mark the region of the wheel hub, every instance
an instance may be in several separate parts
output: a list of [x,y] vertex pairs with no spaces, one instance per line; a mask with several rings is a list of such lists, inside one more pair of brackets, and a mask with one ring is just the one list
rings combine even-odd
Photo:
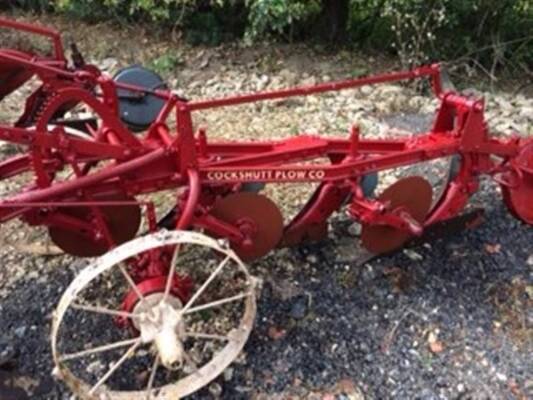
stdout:
[[[142,313],[147,313],[162,301],[166,287],[167,276],[161,276],[146,279],[137,284],[137,290],[130,290],[125,297],[121,307],[123,311],[135,314]],[[193,286],[192,280],[186,276],[175,275],[169,292],[166,301],[176,310],[180,310],[190,297],[190,292]],[[119,326],[131,326],[136,331],[141,331],[139,320],[128,318],[117,318],[117,322]],[[137,291],[143,295],[145,301],[140,301]]]
[[153,342],[162,364],[165,368],[173,370],[179,369],[183,366],[184,358],[184,351],[183,342],[186,336],[185,323],[181,315],[182,303],[178,298],[169,295],[167,299],[163,301],[164,293],[156,293],[146,298],[135,307],[134,312],[139,317],[133,320],[134,326],[139,330],[141,338],[144,343],[149,343]]

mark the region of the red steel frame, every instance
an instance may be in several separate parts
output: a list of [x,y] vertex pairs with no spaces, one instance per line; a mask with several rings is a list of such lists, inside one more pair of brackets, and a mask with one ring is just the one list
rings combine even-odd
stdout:
[[[384,212],[383,203],[363,197],[360,186],[361,178],[366,174],[458,154],[461,160],[461,170],[452,180],[424,223],[427,226],[459,214],[477,188],[480,174],[491,175],[506,185],[512,186],[513,167],[511,162],[527,141],[518,137],[503,139],[491,138],[485,121],[483,100],[466,97],[442,89],[439,65],[426,66],[409,71],[284,90],[272,91],[210,100],[188,101],[167,90],[151,90],[115,82],[92,66],[71,68],[65,59],[59,34],[52,30],[0,19],[0,27],[23,30],[51,37],[56,53],[52,60],[0,49],[0,64],[22,67],[41,80],[43,90],[54,94],[39,117],[42,122],[33,131],[24,126],[24,118],[15,126],[0,125],[0,140],[27,146],[28,153],[0,162],[0,179],[6,179],[30,170],[36,174],[35,183],[24,191],[0,200],[0,223],[19,216],[31,224],[56,225],[74,229],[84,229],[89,237],[105,238],[113,246],[101,216],[90,222],[73,220],[62,215],[61,208],[84,205],[95,208],[113,203],[90,200],[105,194],[120,191],[131,197],[184,186],[189,189],[177,199],[178,217],[175,228],[203,227],[213,234],[241,243],[247,237],[241,230],[211,216],[209,211],[215,197],[226,194],[245,182],[286,183],[319,182],[317,191],[297,217],[285,229],[287,237],[324,221],[351,196],[348,212],[356,219],[366,223],[389,224],[419,235],[420,227],[409,225],[397,211]],[[414,79],[428,79],[441,102],[431,131],[416,136],[378,140],[361,138],[357,127],[353,127],[346,138],[332,139],[304,134],[281,141],[245,142],[209,141],[204,128],[194,132],[192,114],[203,110],[268,100],[317,94],[388,82],[396,82]],[[118,119],[118,102],[116,91],[120,88],[154,95],[165,100],[167,104],[145,134],[135,136]],[[92,141],[70,136],[59,126],[50,132],[46,123],[59,111],[80,103],[85,104],[100,116],[102,124]],[[56,183],[51,177],[66,166],[76,170],[76,179]],[[172,133],[164,122],[174,113],[177,119],[177,130]],[[326,156],[331,162],[309,165],[301,162]],[[95,172],[82,167],[99,162],[106,164]],[[149,207],[150,226],[156,230],[154,210]],[[28,115],[33,101],[30,97],[24,115]],[[116,202],[117,207],[128,202]]]

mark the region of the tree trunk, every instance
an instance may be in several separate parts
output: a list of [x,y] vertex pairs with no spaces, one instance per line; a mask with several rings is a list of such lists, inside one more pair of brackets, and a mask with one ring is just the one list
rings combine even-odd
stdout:
[[346,37],[347,24],[349,19],[350,4],[350,0],[322,0],[322,16],[325,26],[324,32],[327,34],[328,41],[338,43],[344,41]]

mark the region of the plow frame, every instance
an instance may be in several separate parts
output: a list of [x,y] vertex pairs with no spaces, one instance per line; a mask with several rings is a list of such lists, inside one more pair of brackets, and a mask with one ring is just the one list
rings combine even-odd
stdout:
[[[19,29],[51,37],[55,50],[55,58],[47,60],[20,57],[9,51],[0,51],[0,61],[30,70],[42,80],[42,89],[55,94],[41,118],[46,121],[82,102],[98,111],[105,124],[92,141],[70,136],[61,128],[28,130],[23,119],[13,127],[0,125],[0,140],[26,146],[33,150],[28,154],[9,159],[0,164],[0,179],[34,169],[37,177],[35,185],[22,193],[3,199],[0,203],[0,222],[21,216],[32,225],[59,225],[75,227],[76,221],[68,221],[56,211],[62,207],[87,205],[95,209],[103,203],[92,199],[102,194],[113,192],[119,188],[130,197],[185,186],[188,191],[176,201],[179,214],[174,226],[181,229],[196,225],[234,240],[243,240],[243,234],[209,215],[213,192],[225,193],[244,183],[289,183],[316,182],[320,185],[309,203],[285,229],[287,233],[322,223],[351,196],[350,216],[366,223],[401,224],[395,216],[383,212],[382,205],[361,195],[360,180],[367,174],[458,154],[461,159],[461,169],[432,210],[425,226],[459,214],[477,188],[478,175],[510,173],[509,160],[517,155],[522,144],[520,138],[496,139],[490,137],[484,118],[484,101],[443,90],[440,67],[436,64],[407,71],[288,89],[241,95],[218,99],[189,101],[168,90],[153,90],[117,82],[90,64],[72,68],[65,60],[59,34],[55,31],[0,19],[0,27]],[[415,79],[428,79],[435,95],[440,99],[440,106],[431,131],[414,136],[378,140],[361,138],[358,126],[353,126],[346,138],[333,139],[304,134],[278,141],[241,142],[209,141],[204,127],[195,131],[192,116],[195,112],[250,103],[352,89],[367,85],[405,81]],[[136,135],[127,129],[116,116],[118,108],[117,89],[127,90],[140,95],[151,95],[165,100],[165,106],[143,136]],[[67,164],[78,170],[82,164],[113,160],[95,173],[81,173],[72,181],[54,183],[48,178]],[[96,219],[93,229],[83,226],[89,236],[107,237],[104,226]],[[178,124],[174,133],[169,130],[165,122],[174,113]],[[329,164],[302,165],[302,162],[324,157],[330,160]],[[23,115],[31,114],[31,96]],[[151,207],[147,218],[152,221],[156,218]]]

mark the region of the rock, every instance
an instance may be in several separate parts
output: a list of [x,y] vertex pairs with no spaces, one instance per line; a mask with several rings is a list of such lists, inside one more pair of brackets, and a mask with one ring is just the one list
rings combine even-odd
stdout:
[[223,390],[221,385],[215,382],[214,382],[210,384],[208,388],[209,393],[215,398],[220,398],[220,397],[222,394]]
[[341,263],[358,262],[361,258],[365,258],[365,253],[357,243],[356,239],[349,237],[341,238],[337,243],[335,249],[336,253],[336,262]]
[[301,81],[301,85],[304,86],[313,86],[317,84],[317,80],[316,77],[312,76],[309,77]]
[[2,367],[9,363],[13,360],[16,355],[16,351],[14,347],[11,343],[6,340],[4,340],[0,339],[0,367]]
[[0,371],[0,398],[3,400],[29,400],[34,397],[29,393],[27,389],[33,389],[35,385],[35,381],[27,377],[11,373],[13,372]]
[[232,380],[234,373],[234,369],[230,367],[229,367],[225,369],[223,373],[224,379],[227,382]]
[[416,399],[423,400],[438,400],[439,398],[431,389],[427,388],[425,388],[416,396],[415,397]]
[[365,282],[368,282],[375,279],[377,275],[375,270],[370,264],[366,264],[362,270],[360,275],[360,279]]
[[403,252],[407,257],[413,261],[421,261],[425,258],[424,257],[415,251],[411,249],[404,249]]
[[368,364],[372,364],[375,360],[375,358],[373,354],[371,353],[369,353],[364,356],[364,359]]
[[257,81],[256,88],[259,92],[260,91],[264,90],[267,86],[270,80],[270,79],[266,74],[265,76],[264,74],[260,76]]
[[109,71],[117,67],[119,63],[117,59],[110,57],[108,58],[106,58],[100,62],[99,67],[100,65],[101,70],[105,71]]
[[290,311],[290,316],[295,319],[299,320],[304,318],[308,314],[310,302],[309,296],[305,295],[302,295],[295,297],[292,303]]
[[365,96],[368,96],[372,94],[374,90],[374,87],[369,85],[365,85],[360,88],[361,93]]
[[507,380],[507,376],[505,374],[501,373],[497,373],[496,376],[497,379],[502,382],[506,382]]
[[361,342],[358,347],[361,352],[366,353],[370,351],[370,348],[367,343],[363,342]]
[[533,266],[533,254],[532,254],[528,257],[527,261],[527,265],[529,266]]
[[314,254],[309,254],[306,258],[307,261],[312,264],[316,264],[318,261],[318,257]]
[[359,237],[361,234],[362,227],[361,224],[356,222],[356,223],[351,224],[347,229],[349,234],[355,237]]
[[86,367],[86,371],[92,374],[94,374],[96,375],[103,371],[104,367],[103,362],[102,364],[101,360],[96,360],[92,362]]
[[338,382],[336,386],[336,391],[339,399],[348,400],[364,400],[364,396],[353,380],[348,378],[345,378]]
[[530,120],[532,120],[533,118],[533,107],[523,107],[520,111],[519,109],[520,114]]
[[297,78],[297,74],[292,71],[288,69],[282,69],[278,74],[284,81],[285,79],[286,84],[291,85],[293,85],[295,82]]
[[201,61],[199,65],[199,69],[204,69],[208,66],[210,61],[210,57],[209,56],[205,56],[207,57],[204,57],[202,61]]
[[145,370],[135,374],[135,380],[137,384],[137,385],[141,386],[142,385],[146,385],[146,384],[148,381],[150,375],[150,371],[149,370]]
[[27,331],[27,327],[23,325],[24,326],[22,326],[15,328],[14,333],[18,338],[23,338],[25,335]]
[[272,280],[267,282],[269,283],[272,291],[272,294],[277,297],[283,301],[290,299],[299,295],[302,293],[302,289],[292,282],[288,280]]

